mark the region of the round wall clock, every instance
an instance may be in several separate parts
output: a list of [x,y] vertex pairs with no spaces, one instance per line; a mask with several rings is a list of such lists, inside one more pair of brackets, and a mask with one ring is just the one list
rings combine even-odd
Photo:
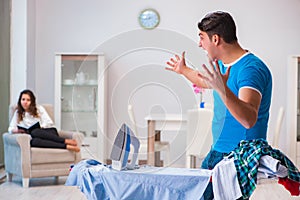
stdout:
[[159,22],[160,22],[160,18],[159,14],[156,10],[152,9],[146,9],[142,11],[141,11],[138,18],[139,24],[145,29],[153,29],[158,26]]

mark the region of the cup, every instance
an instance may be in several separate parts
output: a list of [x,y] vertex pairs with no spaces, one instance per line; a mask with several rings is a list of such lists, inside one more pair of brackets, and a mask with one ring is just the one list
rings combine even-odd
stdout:
[[88,74],[83,72],[80,72],[76,73],[76,80],[77,84],[81,85],[85,83],[87,82],[85,81],[89,79],[89,78]]

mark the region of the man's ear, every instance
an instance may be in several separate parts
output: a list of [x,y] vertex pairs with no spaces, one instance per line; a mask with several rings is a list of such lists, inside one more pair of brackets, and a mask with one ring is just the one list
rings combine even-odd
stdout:
[[220,38],[219,35],[215,34],[214,34],[212,37],[212,42],[216,44],[217,46],[219,43]]

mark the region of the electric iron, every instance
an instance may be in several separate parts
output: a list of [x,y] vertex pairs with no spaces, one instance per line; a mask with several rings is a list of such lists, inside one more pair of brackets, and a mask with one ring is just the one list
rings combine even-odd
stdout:
[[[134,134],[132,130],[124,123],[119,130],[114,142],[111,153],[110,157],[112,161],[112,168],[116,170],[123,170],[130,169],[128,170],[134,169],[136,168],[135,164],[137,160],[140,144],[139,140]],[[130,150],[130,145],[132,145],[134,149],[130,163],[128,163]]]

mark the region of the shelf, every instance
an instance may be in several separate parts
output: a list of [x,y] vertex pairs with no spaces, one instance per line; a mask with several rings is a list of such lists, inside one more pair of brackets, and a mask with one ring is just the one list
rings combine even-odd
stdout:
[[71,112],[80,113],[97,113],[97,110],[63,110],[60,112],[69,113],[73,113]]
[[62,60],[78,61],[96,61],[98,60],[98,56],[96,55],[62,55]]
[[62,86],[69,87],[89,87],[93,86],[94,87],[98,87],[98,85],[96,84],[62,84]]

